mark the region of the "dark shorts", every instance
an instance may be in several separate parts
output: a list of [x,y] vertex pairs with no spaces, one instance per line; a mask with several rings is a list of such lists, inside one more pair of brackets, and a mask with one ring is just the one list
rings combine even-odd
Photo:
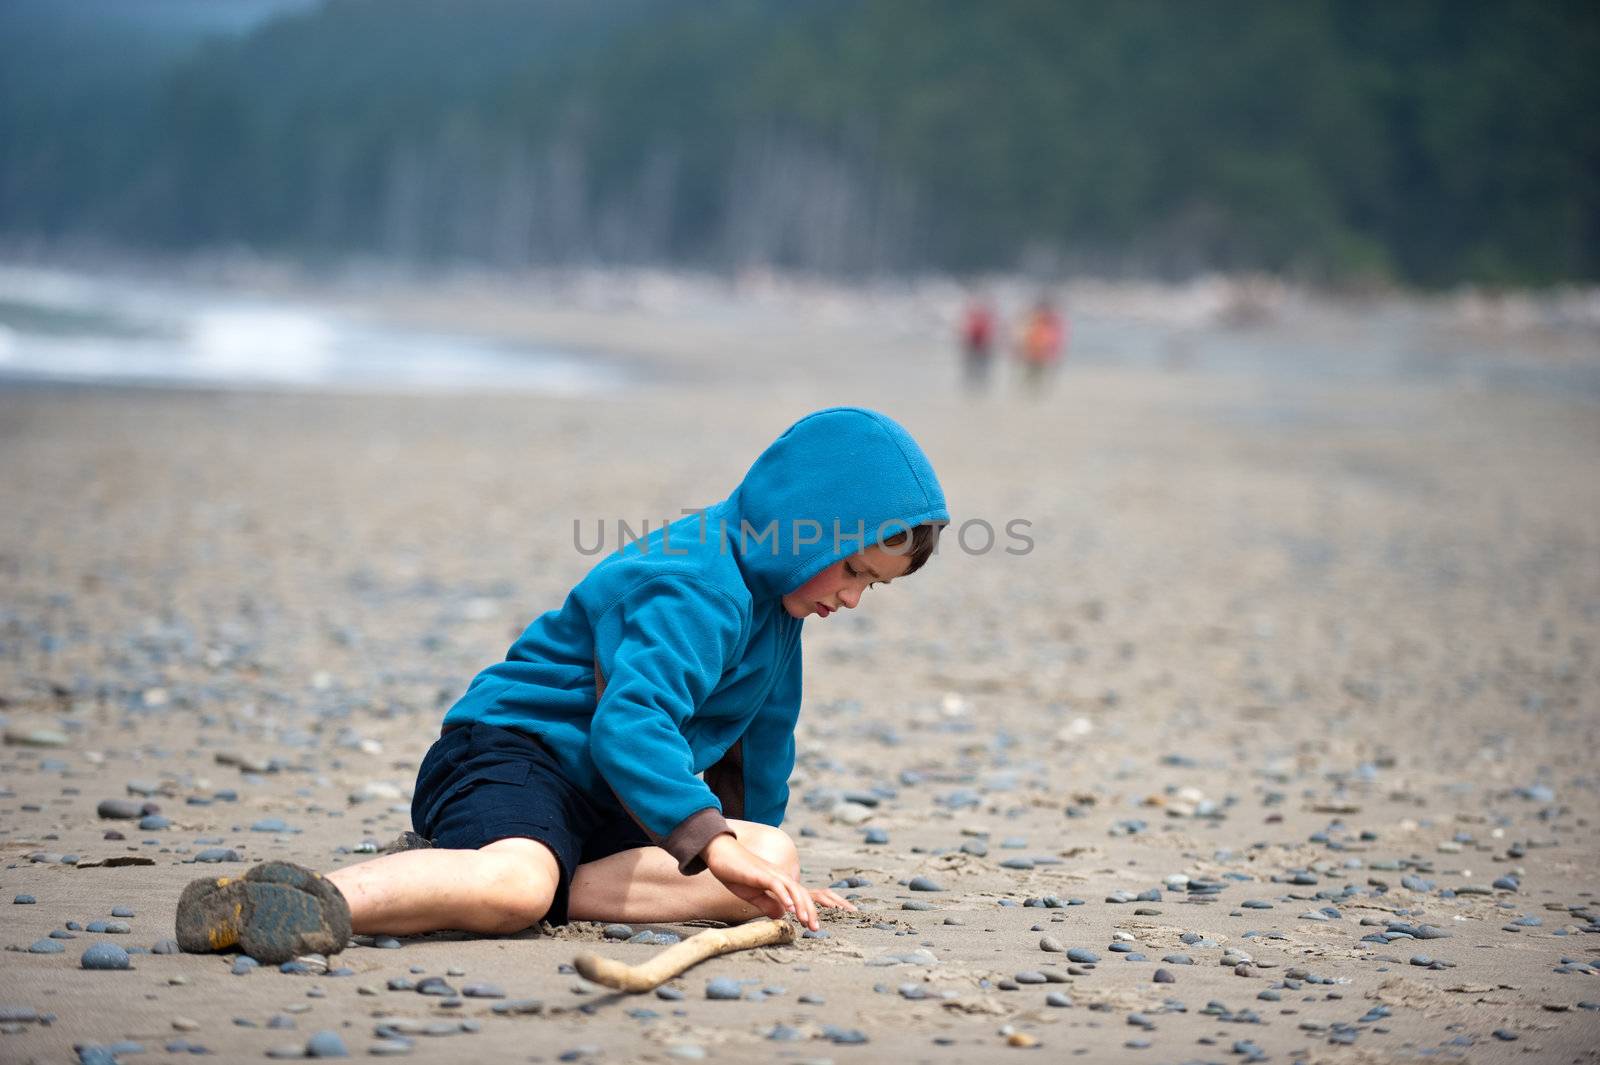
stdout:
[[546,920],[556,924],[566,923],[571,879],[578,866],[626,850],[653,845],[646,833],[622,809],[598,804],[565,778],[553,753],[533,735],[481,723],[450,728],[432,746],[422,760],[412,802],[413,829],[442,849],[477,849],[501,839],[519,837],[540,841],[553,852],[560,868],[560,880]]

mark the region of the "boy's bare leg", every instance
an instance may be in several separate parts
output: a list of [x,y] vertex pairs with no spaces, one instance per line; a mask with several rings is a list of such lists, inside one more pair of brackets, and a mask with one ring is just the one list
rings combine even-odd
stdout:
[[523,837],[496,841],[478,850],[421,849],[395,853],[330,872],[325,877],[337,886],[350,906],[352,930],[357,933],[403,935],[446,929],[492,934],[506,934],[522,930],[542,919],[550,906],[558,880],[558,867],[554,855],[544,844]]
[[[659,846],[630,849],[578,867],[569,890],[568,911],[571,920],[635,922],[670,922],[699,919],[739,922],[762,915],[757,907],[733,894],[708,871],[687,878],[679,871],[676,860]],[[735,835],[743,845],[792,877],[799,878],[798,859],[793,842],[781,830],[756,823],[729,820]]]

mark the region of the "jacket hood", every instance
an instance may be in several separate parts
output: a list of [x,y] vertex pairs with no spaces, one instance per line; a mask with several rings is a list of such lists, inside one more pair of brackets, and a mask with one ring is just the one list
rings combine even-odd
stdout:
[[733,512],[722,532],[728,549],[736,555],[747,584],[755,594],[779,597],[794,590],[831,564],[917,525],[950,522],[944,495],[930,462],[905,428],[881,413],[857,407],[836,407],[814,412],[795,423],[758,457],[726,504]]

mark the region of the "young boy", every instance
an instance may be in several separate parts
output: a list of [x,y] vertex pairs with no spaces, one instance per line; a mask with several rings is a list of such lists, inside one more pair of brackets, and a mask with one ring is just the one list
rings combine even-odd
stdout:
[[413,828],[433,846],[390,854],[322,876],[286,862],[264,862],[239,879],[209,878],[191,882],[178,905],[177,938],[186,951],[240,948],[264,963],[343,949],[351,932],[403,935],[446,929],[505,935],[542,921],[667,922],[709,918],[732,922],[789,913],[814,930],[817,906],[853,908],[833,892],[802,887],[795,845],[782,830],[801,691],[802,620],[856,607],[867,588],[913,573],[927,561],[949,516],[934,470],[912,437],[891,418],[860,408],[832,408],[804,417],[765,450],[728,499],[610,554],[571,591],[562,607],[534,620],[501,662],[480,673],[444,719],[442,732],[421,763],[412,805]]

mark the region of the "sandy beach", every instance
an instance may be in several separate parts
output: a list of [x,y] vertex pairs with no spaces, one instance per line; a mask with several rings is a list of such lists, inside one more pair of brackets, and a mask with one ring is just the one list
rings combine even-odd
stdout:
[[[293,1056],[330,1031],[354,1058],[382,1052],[424,1061],[968,1062],[972,1061],[1589,1062],[1600,1060],[1600,477],[1600,407],[1594,395],[1510,373],[1239,373],[1210,355],[1253,346],[1361,347],[1361,312],[1291,308],[1265,332],[1089,315],[1050,393],[962,395],[944,326],[833,303],[730,305],[722,316],[636,298],[614,305],[489,290],[334,294],[345,310],[615,354],[648,372],[612,396],[338,394],[33,386],[0,388],[0,887],[0,1062],[69,1062],[126,1041],[118,1061],[177,1061],[198,1046],[227,1062]],[[845,883],[861,912],[824,914],[825,938],[713,960],[672,982],[668,995],[617,996],[570,971],[579,949],[640,961],[661,947],[606,939],[597,924],[488,940],[449,935],[354,945],[320,972],[234,971],[235,957],[158,953],[185,883],[277,857],[325,870],[356,861],[410,827],[406,798],[444,711],[472,678],[584,574],[596,527],[657,522],[725,496],[760,449],[801,413],[838,402],[882,408],[914,432],[940,472],[957,524],[928,570],[806,630],[800,754],[787,821],[811,884]],[[1600,365],[1593,332],[1553,340],[1523,362]],[[103,941],[134,949],[130,971],[85,971],[84,950]],[[425,995],[407,987],[429,976],[481,994]],[[743,981],[740,1001],[707,999],[712,978]],[[113,798],[154,821],[106,819],[96,809]],[[1485,350],[1524,345],[1516,332],[1472,341]]]

